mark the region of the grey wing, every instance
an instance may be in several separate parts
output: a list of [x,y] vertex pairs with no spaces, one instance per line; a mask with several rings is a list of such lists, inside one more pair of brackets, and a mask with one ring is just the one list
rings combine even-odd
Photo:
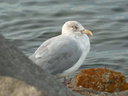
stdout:
[[67,36],[59,36],[48,40],[41,45],[31,57],[31,58],[36,64],[40,66],[46,71],[53,74],[61,73],[66,70],[72,67],[79,59],[82,54],[82,50],[79,47],[79,46],[75,40]]

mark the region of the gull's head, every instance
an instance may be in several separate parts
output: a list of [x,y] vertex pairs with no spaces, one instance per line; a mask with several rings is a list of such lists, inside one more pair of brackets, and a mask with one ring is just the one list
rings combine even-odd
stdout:
[[63,25],[62,30],[62,34],[70,34],[68,35],[73,34],[82,34],[93,35],[92,32],[84,28],[79,22],[75,21],[68,21]]

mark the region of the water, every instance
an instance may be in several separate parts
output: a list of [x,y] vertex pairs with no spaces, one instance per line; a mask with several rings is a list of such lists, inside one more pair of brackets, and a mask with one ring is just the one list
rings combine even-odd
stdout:
[[109,69],[121,72],[126,76],[126,77],[128,81],[128,58],[128,4],[127,0],[92,0],[37,0],[0,0],[0,31],[5,37],[11,41],[19,48],[28,56],[32,54],[42,42],[52,37],[60,34],[62,25],[67,21],[70,20],[75,20],[80,22],[85,28],[90,30],[92,31],[94,36],[90,37],[91,45],[91,49],[89,54],[87,58],[84,63],[79,70],[85,68],[91,68],[102,67],[109,68]]

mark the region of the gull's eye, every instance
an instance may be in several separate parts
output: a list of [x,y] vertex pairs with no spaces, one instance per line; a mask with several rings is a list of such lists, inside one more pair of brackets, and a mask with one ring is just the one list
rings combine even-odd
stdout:
[[72,26],[73,30],[77,30],[79,28],[76,26]]
[[73,28],[78,29],[78,27],[76,26]]

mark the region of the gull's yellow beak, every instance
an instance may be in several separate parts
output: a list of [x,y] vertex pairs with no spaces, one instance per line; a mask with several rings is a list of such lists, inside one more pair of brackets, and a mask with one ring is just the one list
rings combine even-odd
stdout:
[[84,29],[84,30],[81,31],[81,32],[86,34],[89,35],[93,36],[92,32],[89,30]]

